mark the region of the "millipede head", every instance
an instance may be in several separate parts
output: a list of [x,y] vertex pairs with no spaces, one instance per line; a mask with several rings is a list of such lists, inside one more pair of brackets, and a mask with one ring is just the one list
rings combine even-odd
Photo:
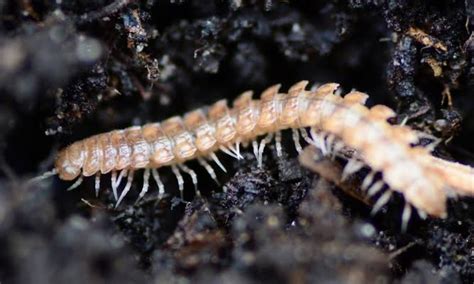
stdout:
[[[83,159],[82,149],[79,149],[78,145],[74,145],[77,143],[75,143],[67,147],[59,152],[55,161],[55,168],[58,174],[60,179],[65,180],[73,180],[77,178],[81,174]],[[80,157],[80,159],[73,159],[73,157]]]

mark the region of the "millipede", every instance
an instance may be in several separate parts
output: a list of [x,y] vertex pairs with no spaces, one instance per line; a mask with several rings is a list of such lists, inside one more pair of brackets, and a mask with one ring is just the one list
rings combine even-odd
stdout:
[[[75,142],[58,152],[53,170],[44,174],[38,178],[58,175],[60,179],[68,181],[76,180],[69,189],[78,188],[84,177],[95,176],[95,189],[97,195],[100,188],[100,175],[111,173],[111,187],[118,206],[130,190],[136,170],[143,170],[143,185],[137,199],[143,198],[150,186],[150,176],[154,179],[159,189],[159,196],[164,195],[165,189],[158,172],[161,167],[169,167],[176,176],[181,196],[184,189],[184,181],[181,172],[188,173],[197,189],[198,178],[196,173],[184,163],[196,159],[206,170],[213,179],[217,181],[216,174],[210,160],[225,172],[227,171],[215,153],[221,151],[237,159],[242,159],[241,148],[251,146],[259,167],[262,167],[263,153],[266,145],[274,140],[277,156],[282,157],[282,130],[290,130],[297,151],[302,152],[301,139],[319,148],[324,155],[338,156],[343,148],[349,148],[353,154],[348,158],[343,170],[343,178],[354,174],[366,166],[370,171],[363,180],[361,187],[371,196],[380,194],[374,206],[375,212],[388,202],[393,192],[398,192],[404,197],[406,205],[402,217],[405,223],[410,217],[412,206],[417,209],[420,216],[446,217],[446,197],[457,195],[474,196],[474,168],[433,157],[428,148],[417,145],[419,141],[419,134],[407,126],[390,124],[388,120],[397,114],[391,109],[383,105],[376,105],[370,108],[364,106],[369,95],[355,90],[341,96],[339,84],[329,83],[307,90],[308,81],[301,81],[290,87],[287,93],[280,93],[280,85],[274,85],[263,91],[259,100],[253,98],[253,92],[248,91],[235,98],[231,109],[225,100],[221,100],[206,108],[202,108],[186,113],[183,117],[175,116],[160,123],[153,123],[100,134]],[[122,191],[118,193],[119,186],[124,179],[128,180]]]

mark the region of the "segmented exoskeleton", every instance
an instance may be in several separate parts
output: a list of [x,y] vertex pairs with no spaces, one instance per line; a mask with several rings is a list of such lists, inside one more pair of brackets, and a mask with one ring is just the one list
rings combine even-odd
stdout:
[[[160,194],[164,194],[164,186],[159,177],[157,169],[169,165],[177,177],[180,190],[183,191],[183,178],[179,171],[188,173],[196,186],[198,178],[194,171],[186,166],[185,162],[196,159],[204,166],[212,178],[216,179],[216,174],[208,161],[212,160],[225,172],[224,167],[216,155],[216,151],[222,151],[236,158],[241,159],[240,146],[251,145],[260,167],[265,145],[275,139],[277,155],[281,157],[281,130],[291,129],[297,151],[301,151],[300,134],[306,142],[317,146],[325,155],[337,155],[339,150],[346,146],[354,150],[354,154],[344,167],[344,176],[352,174],[366,166],[372,169],[361,185],[371,195],[382,191],[385,185],[389,188],[380,197],[374,207],[378,209],[388,201],[393,191],[401,193],[408,204],[414,206],[421,215],[428,214],[441,217],[446,215],[446,199],[449,192],[466,195],[474,195],[474,176],[472,168],[435,158],[426,148],[414,146],[418,140],[417,133],[405,126],[392,125],[386,121],[395,115],[394,111],[384,105],[377,105],[369,109],[364,104],[369,95],[354,90],[342,97],[337,93],[339,85],[334,83],[325,84],[313,90],[304,90],[309,82],[301,81],[291,87],[287,93],[279,93],[280,84],[264,90],[259,100],[253,99],[250,91],[242,93],[233,103],[233,107],[229,108],[225,100],[218,101],[210,107],[194,110],[181,117],[176,116],[159,123],[152,123],[104,133],[75,142],[59,152],[52,173],[64,180],[78,179],[70,188],[78,187],[84,177],[96,175],[96,192],[100,187],[100,175],[111,172],[112,187],[118,206],[130,189],[135,171],[143,169],[144,182],[139,198],[143,197],[149,188],[150,172],[159,186]],[[127,184],[118,197],[117,189],[123,177],[127,177]],[[405,206],[404,218],[410,218],[410,206]],[[463,180],[444,178],[455,173]],[[382,174],[382,179],[375,181],[374,177],[377,172]]]

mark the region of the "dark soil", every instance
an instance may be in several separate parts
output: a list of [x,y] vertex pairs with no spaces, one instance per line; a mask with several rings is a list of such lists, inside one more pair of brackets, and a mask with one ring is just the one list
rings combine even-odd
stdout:
[[[369,104],[384,103],[397,110],[399,121],[406,120],[410,126],[442,138],[445,142],[435,151],[437,155],[474,165],[474,33],[474,3],[468,0],[424,1],[366,0],[338,1],[208,0],[202,1],[168,0],[102,0],[96,1],[0,0],[0,94],[0,283],[133,283],[154,282],[253,283],[266,281],[300,283],[314,282],[321,283],[474,283],[474,201],[467,198],[449,201],[449,218],[444,220],[412,218],[406,233],[399,230],[403,199],[396,198],[376,216],[370,216],[370,207],[340,191],[331,184],[300,166],[292,146],[285,147],[285,159],[277,159],[273,146],[265,152],[263,169],[259,169],[249,150],[242,162],[222,157],[229,174],[219,173],[221,186],[217,186],[197,164],[189,163],[198,173],[202,198],[195,198],[192,183],[186,178],[185,202],[179,198],[175,179],[167,169],[161,171],[169,195],[158,201],[156,187],[152,186],[145,199],[133,206],[142,181],[137,180],[125,204],[115,210],[107,175],[103,177],[100,198],[94,197],[93,180],[87,180],[77,191],[65,192],[69,184],[53,178],[29,186],[26,180],[50,169],[56,152],[70,142],[97,133],[167,118],[224,98],[232,99],[245,90],[252,89],[258,92],[275,83],[282,83],[285,89],[303,78],[316,83],[339,82],[346,91],[354,88],[371,94]],[[412,27],[424,31],[426,42],[409,32]]]

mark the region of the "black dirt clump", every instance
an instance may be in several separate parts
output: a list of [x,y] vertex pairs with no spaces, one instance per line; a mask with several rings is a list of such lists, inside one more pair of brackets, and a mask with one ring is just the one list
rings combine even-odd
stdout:
[[244,159],[237,161],[219,154],[228,174],[215,167],[219,181],[218,185],[194,162],[188,164],[198,172],[200,196],[196,195],[186,174],[183,201],[170,169],[159,170],[168,194],[161,200],[154,182],[144,199],[134,203],[143,184],[139,173],[125,203],[115,210],[108,175],[103,176],[100,196],[94,196],[94,178],[89,178],[78,190],[66,192],[69,183],[53,178],[37,183],[28,183],[29,178],[49,170],[57,150],[73,141],[101,132],[164,119],[222,99],[232,99],[245,90],[261,91],[272,84],[281,83],[284,90],[297,81],[305,79],[312,83],[339,82],[346,92],[354,88],[371,94],[369,104],[384,103],[397,110],[397,120],[442,139],[435,154],[474,166],[474,99],[474,4],[465,0],[433,1],[354,0],[348,1],[163,0],[25,1],[0,1],[0,248],[0,283],[96,283],[189,282],[320,282],[472,283],[474,279],[474,202],[467,198],[449,201],[449,218],[442,220],[412,218],[406,233],[399,230],[403,200],[396,198],[376,216],[370,216],[370,206],[352,198],[300,166],[289,133],[284,133],[284,156],[278,159],[273,142],[265,150],[263,169],[258,168],[251,148],[242,152]]

